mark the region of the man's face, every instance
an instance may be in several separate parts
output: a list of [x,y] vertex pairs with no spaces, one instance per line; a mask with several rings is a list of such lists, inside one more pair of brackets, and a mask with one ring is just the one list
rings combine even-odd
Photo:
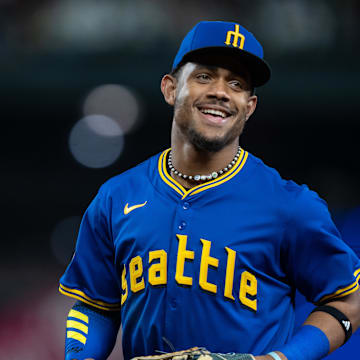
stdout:
[[249,78],[247,74],[237,74],[224,68],[212,66],[206,66],[187,62],[183,67],[176,83],[174,110],[174,120],[183,135],[196,147],[200,150],[213,151],[218,151],[238,139],[243,130],[246,121],[255,109],[257,100],[256,96],[251,96]]

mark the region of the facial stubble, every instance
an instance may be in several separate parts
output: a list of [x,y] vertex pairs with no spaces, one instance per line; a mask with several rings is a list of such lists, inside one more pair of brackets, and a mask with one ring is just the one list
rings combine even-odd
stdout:
[[[241,135],[246,121],[246,115],[244,114],[242,120],[238,119],[230,129],[222,136],[208,137],[196,129],[195,119],[188,120],[187,117],[192,117],[191,112],[193,108],[191,103],[189,101],[189,91],[187,83],[187,80],[191,73],[198,66],[194,63],[186,63],[180,70],[180,72],[177,77],[177,90],[174,107],[175,116],[175,120],[183,135],[197,150],[209,152],[218,152],[231,143]],[[221,105],[219,100],[212,99],[206,102]],[[238,114],[234,114],[231,116],[235,116]]]
[[246,115],[244,114],[242,120],[237,120],[231,128],[222,136],[218,136],[210,137],[205,135],[196,128],[194,119],[185,119],[192,116],[191,111],[192,107],[187,97],[177,97],[175,103],[175,116],[177,124],[180,129],[183,136],[199,151],[212,152],[218,152],[233,142],[241,135],[246,121]]

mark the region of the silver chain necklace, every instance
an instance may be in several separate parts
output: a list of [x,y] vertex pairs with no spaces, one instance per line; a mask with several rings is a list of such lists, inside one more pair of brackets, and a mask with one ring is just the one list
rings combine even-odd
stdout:
[[215,171],[208,175],[188,175],[184,174],[177,170],[175,168],[172,163],[172,152],[170,151],[168,159],[168,165],[171,172],[178,176],[183,178],[184,179],[196,181],[208,181],[214,179],[228,171],[234,166],[240,155],[241,151],[241,147],[239,145],[238,150],[233,159],[227,166],[222,169],[218,171]]

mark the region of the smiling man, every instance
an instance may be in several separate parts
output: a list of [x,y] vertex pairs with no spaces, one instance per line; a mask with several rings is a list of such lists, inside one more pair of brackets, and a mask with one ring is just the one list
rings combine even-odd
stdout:
[[[220,67],[187,62],[174,76],[166,75],[162,80],[161,88],[167,102],[175,107],[172,134],[171,169],[181,169],[181,176],[176,177],[185,187],[190,188],[195,185],[194,181],[210,180],[215,176],[222,175],[210,170],[220,170],[232,161],[238,149],[240,136],[246,122],[254,111],[257,103],[257,97],[252,94],[251,83],[248,77],[242,76],[227,69]],[[206,180],[198,177],[184,174],[207,174]],[[173,171],[174,175],[179,175],[179,171]]]
[[[312,360],[321,359],[347,341],[360,324],[360,304],[359,295],[360,261],[341,239],[324,201],[306,187],[282,179],[277,172],[239,146],[239,137],[258,104],[254,89],[270,80],[270,68],[264,60],[262,47],[253,35],[239,24],[226,22],[200,22],[186,35],[175,58],[171,73],[164,76],[161,82],[161,89],[166,102],[174,107],[170,148],[105,183],[84,214],[74,256],[60,282],[60,292],[78,300],[68,315],[66,335],[66,359],[106,359],[113,347],[121,323],[124,358],[179,359],[278,360]],[[294,335],[294,298],[296,289],[314,304],[314,310],[299,331]]]

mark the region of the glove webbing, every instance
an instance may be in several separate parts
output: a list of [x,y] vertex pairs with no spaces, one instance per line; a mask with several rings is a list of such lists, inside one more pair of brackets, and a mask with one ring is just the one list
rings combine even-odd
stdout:
[[230,353],[222,354],[224,353],[212,353],[207,350],[208,349],[195,347],[185,350],[176,352],[159,354],[159,355],[144,356],[136,357],[130,360],[254,360],[254,356],[250,354]]

